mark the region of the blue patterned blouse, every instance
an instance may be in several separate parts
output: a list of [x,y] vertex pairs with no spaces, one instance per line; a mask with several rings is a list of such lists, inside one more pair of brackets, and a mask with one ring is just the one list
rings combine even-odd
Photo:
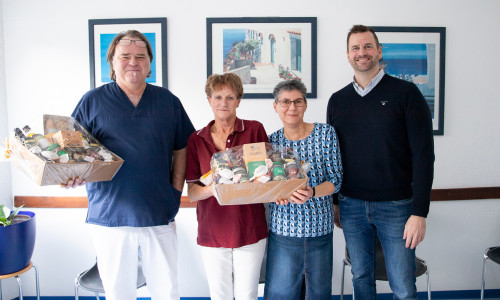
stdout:
[[[327,124],[315,123],[312,133],[304,139],[300,140],[289,140],[284,136],[283,128],[269,135],[269,142],[281,149],[284,147],[293,148],[298,154],[301,160],[310,163],[310,169],[308,173],[309,181],[309,185],[313,187],[329,180],[335,187],[335,192],[339,192],[342,178],[342,166],[337,136],[333,127]],[[317,197],[310,199],[302,205],[298,204],[278,205],[274,203],[270,203],[270,219],[269,224],[270,230],[274,233],[286,236],[295,237],[316,237],[325,235],[333,231],[333,215],[334,217],[332,195],[323,197]]]

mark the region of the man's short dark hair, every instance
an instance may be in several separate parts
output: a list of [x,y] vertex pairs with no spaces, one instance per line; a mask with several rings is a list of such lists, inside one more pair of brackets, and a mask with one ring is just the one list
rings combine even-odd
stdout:
[[349,32],[347,36],[347,51],[349,51],[349,39],[352,34],[368,32],[370,32],[373,34],[376,44],[377,50],[380,46],[380,44],[377,36],[373,29],[371,27],[363,25],[353,25]]

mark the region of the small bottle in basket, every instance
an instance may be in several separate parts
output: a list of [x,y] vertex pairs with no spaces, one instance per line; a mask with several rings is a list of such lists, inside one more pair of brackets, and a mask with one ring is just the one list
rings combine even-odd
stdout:
[[21,130],[22,129],[16,128],[14,130],[14,136],[24,145],[26,141],[27,137],[26,136]]
[[33,133],[30,128],[29,125],[27,125],[23,127],[23,131],[31,138],[35,141],[36,145],[39,146],[42,151],[45,151],[51,144],[45,137],[44,135],[40,134]]
[[41,149],[33,138],[29,137],[27,137],[21,129],[15,127],[14,132],[15,138],[20,141],[22,145],[35,154],[43,159],[46,159],[40,155]]

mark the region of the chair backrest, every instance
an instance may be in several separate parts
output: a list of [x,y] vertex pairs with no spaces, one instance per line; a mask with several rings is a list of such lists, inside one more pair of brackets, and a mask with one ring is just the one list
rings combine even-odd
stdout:
[[500,264],[500,246],[495,246],[497,247],[492,247],[488,248],[485,255],[491,260],[498,264]]
[[[376,242],[376,250],[375,273],[375,279],[377,280],[388,281],[388,277],[385,264],[385,259],[382,246],[380,240],[377,235]],[[416,277],[419,277],[427,272],[427,266],[424,260],[420,259],[421,258],[416,257],[415,261],[416,267]],[[349,253],[346,246],[345,253],[345,257],[348,262],[351,263]]]
[[[78,286],[86,290],[94,292],[103,293],[105,292],[102,283],[98,270],[97,261],[92,267],[85,271],[79,274],[77,278],[76,277],[76,282]],[[142,265],[140,261],[138,266],[137,289],[146,285],[146,280],[142,271]]]

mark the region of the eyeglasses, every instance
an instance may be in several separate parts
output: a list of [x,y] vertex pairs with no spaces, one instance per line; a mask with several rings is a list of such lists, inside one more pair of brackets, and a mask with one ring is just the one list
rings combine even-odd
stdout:
[[127,46],[133,43],[137,46],[143,48],[145,48],[147,45],[146,41],[140,40],[122,39],[118,41],[117,40],[117,44],[121,45],[122,46]]
[[301,107],[304,105],[305,101],[304,99],[299,99],[293,100],[286,99],[282,100],[277,100],[276,102],[280,103],[280,106],[285,107],[289,107],[292,103],[296,106],[294,107]]

